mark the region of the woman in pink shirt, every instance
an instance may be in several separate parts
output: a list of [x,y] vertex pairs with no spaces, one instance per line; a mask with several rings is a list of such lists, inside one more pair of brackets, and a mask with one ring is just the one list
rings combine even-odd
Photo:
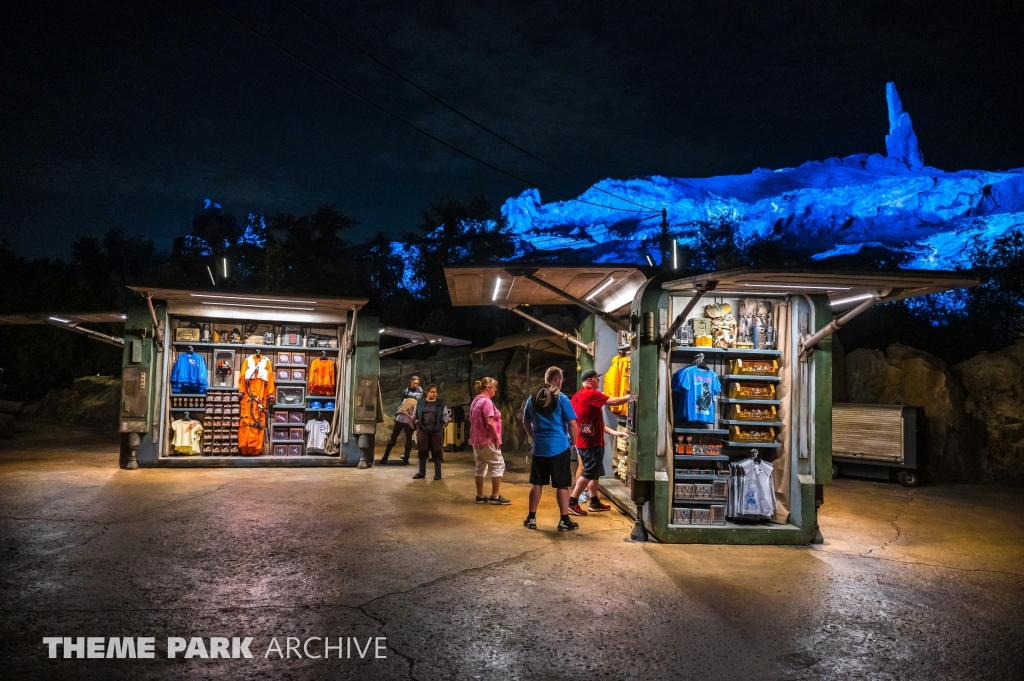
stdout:
[[[470,444],[473,448],[475,463],[476,502],[507,505],[512,502],[499,495],[505,465],[501,451],[501,414],[492,402],[498,385],[496,380],[490,377],[485,377],[475,382],[475,391],[478,393],[470,405]],[[492,493],[490,497],[484,496],[484,480],[489,471],[492,482]]]

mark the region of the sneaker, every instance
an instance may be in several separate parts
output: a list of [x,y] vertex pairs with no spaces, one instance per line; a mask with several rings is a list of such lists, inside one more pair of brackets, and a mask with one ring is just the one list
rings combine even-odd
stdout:
[[571,515],[582,516],[586,516],[588,512],[581,508],[578,503],[570,503],[568,508]]
[[523,524],[527,529],[536,530],[537,528],[537,524],[535,518],[529,518],[525,519]]
[[425,478],[425,474],[421,473],[417,473],[411,478],[416,479],[423,479]]
[[589,497],[589,492],[585,490],[580,494],[580,495],[578,499],[580,504],[586,503],[588,501]]
[[500,496],[493,496],[488,499],[491,504],[502,505],[510,505],[512,502],[504,497],[499,495]]
[[591,512],[596,512],[607,511],[611,509],[610,505],[602,503],[598,498],[592,498],[587,509]]
[[476,495],[475,500],[477,504],[488,503],[490,499],[489,497],[485,496],[477,496]]
[[579,524],[571,520],[560,520],[556,530],[561,531],[567,531],[578,530]]
[[433,480],[441,480],[442,478],[443,477],[439,474],[435,474],[433,478]]

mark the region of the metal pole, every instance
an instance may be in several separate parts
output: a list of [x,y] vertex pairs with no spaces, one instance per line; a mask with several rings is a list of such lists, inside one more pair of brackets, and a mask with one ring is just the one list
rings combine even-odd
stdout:
[[694,295],[670,326],[662,340],[663,345],[670,346],[676,331],[688,315],[707,291],[713,289],[717,286],[717,282],[706,282],[697,288]]
[[64,323],[55,321],[51,318],[46,323],[66,330],[86,336],[95,340],[122,348],[124,347],[124,339],[119,337],[115,337],[85,328],[78,325],[77,323],[71,322]]
[[516,308],[511,308],[511,311],[524,318],[553,333],[558,335],[568,342],[573,344],[585,350],[588,354],[593,355],[593,349],[591,345],[583,342],[574,336],[564,332],[552,326],[540,321]]
[[154,326],[154,338],[156,339],[158,347],[163,345],[162,338],[162,334],[152,301],[152,294],[147,293],[145,296]]
[[[573,303],[596,315],[610,325],[623,330],[628,330],[628,323],[617,318],[605,311],[556,287],[531,273],[521,274],[522,273],[513,276],[521,276]],[[508,274],[513,274],[507,270]],[[516,270],[517,274],[521,271]]]
[[837,330],[854,318],[877,303],[882,301],[889,292],[885,291],[875,294],[871,297],[842,316],[835,319],[825,326],[809,336],[804,337],[800,341],[800,355],[808,352],[821,339]]

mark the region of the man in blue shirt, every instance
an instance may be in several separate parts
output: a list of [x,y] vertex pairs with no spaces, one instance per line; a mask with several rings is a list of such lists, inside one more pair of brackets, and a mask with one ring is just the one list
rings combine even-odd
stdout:
[[555,490],[561,516],[557,531],[577,530],[579,525],[570,519],[568,506],[569,490],[573,483],[570,461],[570,446],[578,436],[576,415],[569,399],[560,391],[564,378],[561,368],[552,366],[545,373],[545,384],[537,389],[526,402],[523,422],[528,435],[533,441],[533,452],[530,477],[529,512],[524,524],[527,529],[536,529],[536,513],[542,494],[543,486],[550,483]]

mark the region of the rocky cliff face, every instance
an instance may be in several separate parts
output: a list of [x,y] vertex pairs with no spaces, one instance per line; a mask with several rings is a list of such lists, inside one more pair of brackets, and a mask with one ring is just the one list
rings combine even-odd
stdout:
[[893,344],[885,351],[858,349],[845,356],[845,388],[849,402],[869,404],[902,404],[923,407],[925,416],[923,446],[926,459],[925,469],[932,481],[975,481],[983,478],[982,453],[985,432],[965,407],[967,395],[963,386],[939,358],[905,345]]
[[987,479],[1020,482],[1024,481],[1024,340],[992,354],[984,352],[953,367],[953,372],[964,385],[967,395],[965,411],[984,425],[986,438],[982,461],[982,472]]
[[484,376],[490,376],[500,382],[495,402],[502,414],[504,451],[523,451],[529,448],[522,422],[522,413],[528,390],[542,381],[544,369],[555,363],[564,370],[567,385],[576,385],[576,361],[568,358],[553,362],[551,356],[532,355],[528,387],[526,373],[526,353],[520,350],[512,350],[489,353],[482,358],[465,348],[443,348],[432,359],[414,360],[384,358],[381,362],[380,381],[385,422],[377,427],[376,444],[381,451],[392,431],[394,414],[401,402],[403,391],[413,375],[419,376],[423,385],[436,384],[447,406],[468,408],[473,396],[473,383]]

